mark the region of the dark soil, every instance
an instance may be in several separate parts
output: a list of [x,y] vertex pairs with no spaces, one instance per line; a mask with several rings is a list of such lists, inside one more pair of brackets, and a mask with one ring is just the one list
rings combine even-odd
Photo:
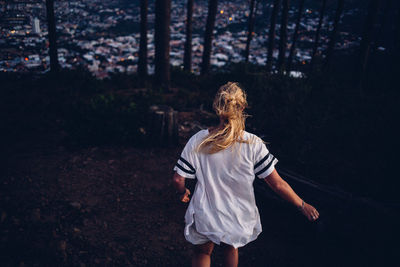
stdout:
[[[173,173],[172,169],[188,136],[181,131],[182,136],[181,145],[173,148],[136,148],[124,146],[104,146],[83,148],[71,150],[63,146],[46,142],[31,144],[18,144],[19,148],[5,157],[1,184],[0,199],[1,203],[0,236],[1,266],[190,266],[191,244],[186,242],[183,235],[185,204],[178,202],[170,182]],[[392,231],[396,225],[394,214],[369,210],[367,206],[352,206],[350,202],[324,201],[310,191],[300,187],[293,189],[320,210],[321,218],[313,224],[286,203],[263,195],[260,183],[255,183],[256,195],[262,221],[263,231],[259,238],[239,250],[240,266],[392,266],[396,245],[397,232]],[[221,249],[216,246],[212,259],[214,266],[222,266]],[[49,137],[41,137],[44,141],[53,139]],[[187,185],[193,190],[192,182]],[[180,116],[190,116],[189,112]]]

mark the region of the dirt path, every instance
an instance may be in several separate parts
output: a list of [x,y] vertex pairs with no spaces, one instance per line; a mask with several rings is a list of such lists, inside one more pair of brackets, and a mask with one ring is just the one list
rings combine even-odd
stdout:
[[[118,265],[141,264],[161,265],[174,262],[178,265],[188,261],[188,256],[184,253],[187,247],[182,237],[182,218],[184,209],[173,201],[168,179],[170,178],[177,151],[157,149],[141,151],[135,149],[113,148],[96,148],[98,147],[73,152],[59,151],[46,155],[21,155],[14,161],[16,165],[9,172],[3,186],[5,195],[2,213],[2,226],[8,225],[3,234],[12,240],[14,234],[22,239],[14,242],[17,247],[9,246],[8,257],[13,254],[13,264],[23,262],[32,264],[37,262],[39,267],[44,258],[39,258],[41,254],[46,255],[52,249],[55,258],[49,259],[49,264],[56,258],[61,256],[60,261],[68,265],[113,263]],[[174,251],[183,251],[181,257],[154,257],[154,255],[167,255]],[[16,249],[20,244],[26,244],[26,250]],[[173,244],[168,244],[167,240],[174,240]],[[35,243],[35,248],[30,246]]]
[[[176,201],[169,180],[172,174],[172,169],[181,148],[171,149],[144,149],[108,147],[96,147],[74,151],[58,150],[43,152],[33,152],[17,155],[11,160],[14,164],[9,166],[2,182],[1,201],[1,258],[2,266],[190,266],[190,244],[184,240],[183,233],[185,205]],[[240,251],[242,266],[252,266],[263,261],[266,256],[271,256],[271,249],[282,252],[273,256],[279,264],[293,257],[279,259],[279,254],[284,252],[283,244],[271,243],[270,249],[262,237]],[[217,267],[221,264],[221,255],[217,247],[213,259]],[[277,232],[270,239],[282,240]],[[267,230],[272,221],[263,225]]]

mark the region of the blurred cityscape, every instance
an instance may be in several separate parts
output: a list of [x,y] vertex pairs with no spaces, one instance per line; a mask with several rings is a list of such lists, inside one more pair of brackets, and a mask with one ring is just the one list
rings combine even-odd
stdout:
[[[110,73],[136,73],[140,36],[139,30],[140,22],[140,1],[102,0],[65,0],[55,2],[55,12],[59,62],[62,68],[70,69],[82,67],[88,70],[99,78],[107,77]],[[0,1],[1,22],[0,53],[0,72],[48,72],[50,65],[48,50],[49,45],[47,35],[46,5],[44,0],[15,0],[11,1]],[[250,10],[248,1],[233,0],[229,1],[219,1],[215,26],[211,62],[212,68],[220,68],[231,62],[242,61],[247,39],[248,19]],[[255,15],[256,24],[250,48],[249,62],[261,65],[266,64],[269,21],[273,1],[259,1]],[[170,64],[183,68],[183,59],[185,38],[186,0],[172,0],[171,16]],[[318,8],[307,7],[307,0],[300,27],[295,58],[295,65],[307,64],[311,58],[313,41],[319,18]],[[194,2],[192,52],[192,68],[194,73],[198,74],[203,50],[204,31],[208,8],[208,0]],[[149,0],[148,11],[148,69],[150,74],[154,73],[154,0]],[[359,45],[359,34],[348,31],[343,27],[339,33],[336,49],[347,49]],[[321,32],[319,51],[326,50],[328,33],[333,23],[334,6],[327,9]],[[298,8],[297,1],[292,1],[289,13],[288,34],[288,46],[290,46]],[[343,13],[342,20],[359,12],[357,8],[346,8]],[[279,18],[277,22],[276,39],[279,40]],[[272,57],[278,58],[277,46]],[[383,46],[378,48],[384,50]]]

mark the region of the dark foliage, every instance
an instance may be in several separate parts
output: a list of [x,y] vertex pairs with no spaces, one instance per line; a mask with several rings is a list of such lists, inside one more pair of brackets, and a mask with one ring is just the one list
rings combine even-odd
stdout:
[[395,158],[393,148],[398,142],[393,128],[400,111],[398,105],[400,94],[394,90],[393,78],[387,78],[387,73],[377,72],[377,78],[370,77],[366,96],[360,97],[356,89],[351,87],[346,76],[330,73],[328,77],[317,73],[308,78],[299,79],[276,75],[267,76],[258,66],[242,63],[230,65],[230,71],[202,79],[176,70],[173,74],[173,81],[179,81],[179,87],[187,88],[181,91],[175,108],[181,109],[190,105],[198,106],[202,105],[212,112],[212,99],[218,87],[228,81],[238,81],[247,92],[250,106],[248,112],[251,116],[247,121],[248,129],[260,135],[269,143],[270,149],[282,158],[280,164],[295,170],[310,178],[323,183],[339,186],[359,195],[372,196],[379,199],[390,201],[398,200],[394,188],[388,189],[387,184],[398,185],[393,166]]
[[[262,67],[251,64],[238,63],[230,65],[221,72],[203,78],[178,68],[172,68],[171,73],[173,93],[167,94],[158,88],[137,89],[138,76],[116,75],[103,81],[97,80],[85,71],[71,71],[39,76],[11,74],[0,76],[3,87],[1,91],[1,123],[5,150],[32,147],[40,143],[50,143],[57,138],[66,146],[88,146],[101,144],[145,145],[148,106],[152,104],[167,104],[179,111],[202,108],[211,112],[213,96],[219,87],[228,81],[238,81],[247,92],[250,106],[248,112],[251,116],[247,121],[247,129],[264,138],[272,152],[280,158],[280,164],[319,182],[338,186],[354,193],[388,201],[399,201],[395,191],[399,183],[394,171],[395,159],[394,150],[398,143],[395,128],[399,113],[399,93],[394,86],[396,78],[384,70],[390,66],[375,71],[369,78],[364,96],[360,96],[357,90],[348,85],[349,77],[332,72],[327,77],[316,71],[311,77],[299,79],[278,75],[267,75]],[[340,56],[335,60],[342,66]]]
[[49,74],[45,76],[22,75],[18,74],[12,75],[8,74],[0,78],[4,86],[1,92],[1,106],[3,110],[1,120],[4,135],[2,141],[6,144],[18,144],[32,147],[39,137],[44,142],[49,142],[49,133],[62,136],[60,142],[69,146],[86,146],[102,144],[143,144],[144,135],[143,129],[149,104],[149,92],[146,96],[138,90],[132,87],[132,82],[137,81],[137,77],[124,77],[116,75],[110,79],[102,81],[97,80],[84,70],[64,71],[56,75]]

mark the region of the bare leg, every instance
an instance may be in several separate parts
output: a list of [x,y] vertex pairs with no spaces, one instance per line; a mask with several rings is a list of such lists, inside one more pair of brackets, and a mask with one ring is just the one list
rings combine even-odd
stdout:
[[210,257],[214,247],[214,243],[210,241],[204,244],[194,246],[194,251],[192,259],[192,266],[195,267],[203,267],[210,266],[211,261]]
[[221,244],[223,248],[224,262],[224,266],[229,267],[237,267],[238,265],[238,249],[233,247],[233,246],[221,243]]

